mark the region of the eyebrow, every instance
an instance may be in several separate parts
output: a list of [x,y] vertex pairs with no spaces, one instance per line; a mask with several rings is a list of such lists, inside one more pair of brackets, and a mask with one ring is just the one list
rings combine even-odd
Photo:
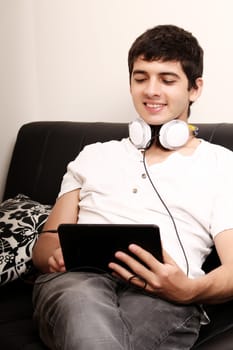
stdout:
[[[169,71],[164,71],[166,72],[160,72],[159,75],[162,76],[168,76],[166,75],[172,76],[178,79],[180,79],[180,76],[177,74],[173,72]],[[143,70],[137,69],[138,70],[134,70],[132,74],[132,75],[141,74],[148,75],[148,72]]]

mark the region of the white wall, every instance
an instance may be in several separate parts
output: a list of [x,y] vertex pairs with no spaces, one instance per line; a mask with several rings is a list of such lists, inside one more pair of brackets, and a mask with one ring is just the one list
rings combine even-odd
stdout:
[[127,53],[132,41],[145,30],[157,24],[172,23],[183,27],[197,36],[205,51],[205,85],[202,97],[192,108],[192,121],[218,122],[220,121],[233,122],[233,112],[231,106],[231,97],[233,73],[232,0],[197,0],[193,1],[181,0],[30,0],[0,0],[0,41],[1,45],[0,64],[0,115],[1,119],[0,156],[0,197],[5,183],[7,166],[18,129],[23,123],[36,120],[126,121],[130,120],[135,116],[128,89]]

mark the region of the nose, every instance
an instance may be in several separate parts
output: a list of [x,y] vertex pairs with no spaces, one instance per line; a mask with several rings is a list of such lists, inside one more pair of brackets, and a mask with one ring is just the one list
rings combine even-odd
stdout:
[[147,84],[146,84],[144,92],[148,97],[159,96],[161,95],[161,86],[159,82],[156,78],[150,78],[152,79],[148,79]]

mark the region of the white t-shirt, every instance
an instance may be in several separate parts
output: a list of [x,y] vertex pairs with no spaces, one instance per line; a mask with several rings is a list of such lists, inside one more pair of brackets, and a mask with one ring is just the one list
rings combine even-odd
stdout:
[[[67,172],[64,176],[59,196],[72,190],[80,188],[80,200],[79,223],[156,223],[160,228],[162,243],[164,248],[185,272],[187,268],[186,260],[177,236],[172,220],[145,173],[142,153],[134,147],[128,138],[120,141],[111,141],[103,143],[97,143],[86,146],[76,159],[68,164]],[[164,161],[148,167],[149,174],[154,185],[174,218],[179,236],[186,254],[189,266],[189,276],[193,278],[203,274],[201,267],[213,244],[213,238],[222,231],[233,228],[233,184],[232,180],[233,168],[233,152],[220,146],[201,140],[200,144],[191,156],[184,156],[177,151],[173,153]]]

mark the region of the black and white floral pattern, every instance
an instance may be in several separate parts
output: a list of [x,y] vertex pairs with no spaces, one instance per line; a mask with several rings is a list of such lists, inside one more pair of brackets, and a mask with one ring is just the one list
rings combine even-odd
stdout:
[[32,262],[31,258],[32,254],[32,249],[45,222],[52,207],[48,205],[43,205],[35,201],[24,195],[20,194],[15,197],[15,198],[7,200],[0,205],[0,285],[11,281],[21,276],[26,276],[32,268]]

